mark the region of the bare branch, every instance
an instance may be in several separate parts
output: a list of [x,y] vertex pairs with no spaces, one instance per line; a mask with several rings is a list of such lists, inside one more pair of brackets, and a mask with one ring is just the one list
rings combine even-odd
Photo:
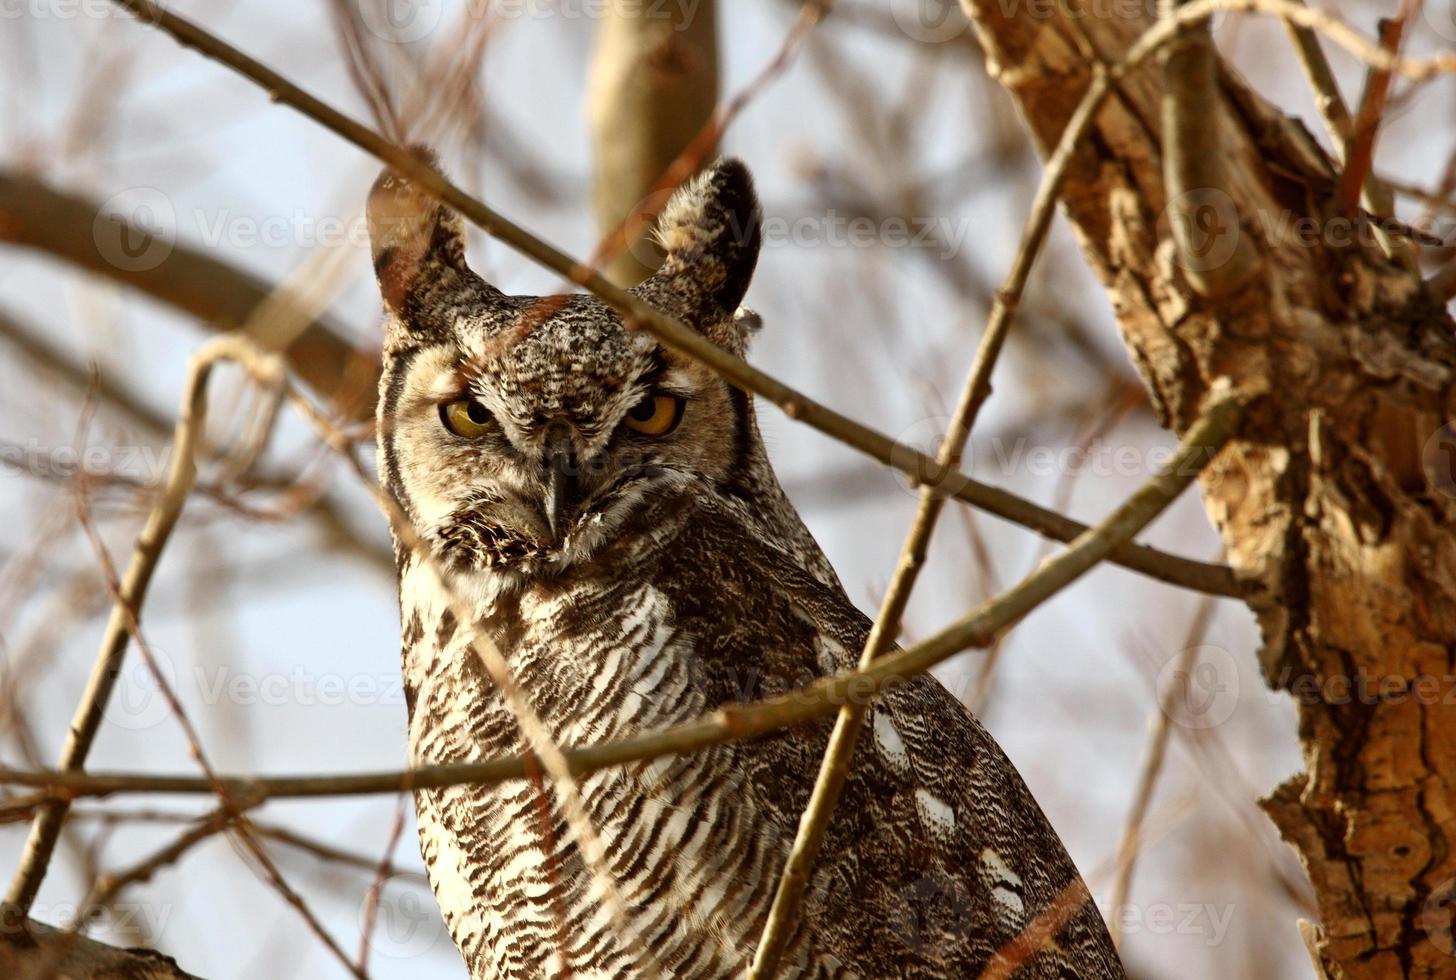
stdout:
[[[969,648],[984,645],[1106,557],[1116,546],[1146,526],[1190,483],[1231,436],[1242,413],[1241,399],[1224,393],[1213,400],[1203,418],[1192,426],[1167,464],[1115,512],[1010,590],[982,605],[933,638],[906,650],[880,657],[870,667],[826,677],[795,691],[749,705],[727,706],[697,720],[625,740],[561,751],[574,775],[696,750],[729,741],[756,737],[827,715],[850,702],[866,699]],[[234,798],[254,800],[376,794],[468,784],[486,785],[529,778],[530,767],[522,755],[486,761],[371,774],[280,777],[219,777]],[[211,794],[217,789],[209,780],[177,776],[102,775],[72,772],[32,772],[0,768],[0,783],[41,789],[54,798],[72,799],[130,793]]]
[[[990,311],[987,325],[954,413],[935,460],[949,470],[957,470],[981,408],[991,391],[990,379],[1033,268],[1047,236],[1072,154],[1095,114],[1097,96],[1089,93],[1070,120],[1046,167],[1012,265]],[[836,719],[817,778],[779,882],[749,974],[751,980],[773,977],[790,934],[831,816],[847,779],[867,705],[859,702],[844,705]],[[946,499],[930,487],[921,487],[917,512],[876,620],[866,640],[858,665],[863,670],[894,643]]]
[[[1200,604],[1174,668],[1173,681],[1152,712],[1149,724],[1148,746],[1118,850],[1116,874],[1110,907],[1116,910],[1126,906],[1137,857],[1143,843],[1143,827],[1154,790],[1162,769],[1171,732],[1170,721],[1187,699],[1187,692],[1202,640],[1212,619],[1215,603],[1206,597]],[[1120,921],[1115,914],[1108,926],[1114,943],[1120,943]]]
[[[174,37],[177,41],[229,67],[269,92],[276,101],[289,105],[380,160],[442,202],[450,205],[486,232],[609,303],[626,317],[629,327],[646,330],[663,343],[707,365],[736,386],[769,400],[790,416],[912,477],[917,481],[1058,540],[1071,541],[1087,527],[997,489],[980,484],[927,456],[820,404],[718,346],[680,322],[665,315],[515,224],[451,183],[407,149],[396,146],[291,83],[277,73],[194,24],[145,0],[113,0]],[[1176,558],[1124,541],[1110,560],[1132,569],[1200,591],[1230,596],[1240,594],[1229,569]],[[1119,77],[1166,42],[1181,22],[1181,18],[1151,30],[1109,74]],[[1408,71],[1421,71],[1426,62],[1401,62]],[[1101,81],[1097,104],[1107,96],[1107,80]],[[1455,55],[1450,69],[1456,71]]]
[[[75,771],[83,768],[118,676],[131,633],[130,625],[140,613],[158,561],[178,520],[196,476],[195,448],[202,437],[206,407],[206,382],[212,366],[233,338],[221,338],[199,355],[192,372],[177,425],[176,444],[167,485],[139,537],[113,609],[88,685],[74,714],[59,766],[62,771]],[[41,810],[34,823],[22,858],[4,902],[28,914],[46,872],[69,805],[59,801]]]
[[[294,304],[290,296],[210,254],[183,245],[158,241],[150,230],[105,213],[95,202],[56,189],[38,179],[0,168],[0,241],[36,249],[132,288],[193,315],[217,329],[242,329],[259,309],[279,305],[290,310]],[[319,396],[340,403],[340,409],[357,418],[371,417],[378,366],[376,352],[358,350],[341,325],[325,318],[315,319],[299,310],[294,311],[305,326],[283,353],[293,371]],[[120,236],[136,254],[160,256],[156,265],[124,267],[111,259],[97,240],[97,227],[106,227],[108,236]]]

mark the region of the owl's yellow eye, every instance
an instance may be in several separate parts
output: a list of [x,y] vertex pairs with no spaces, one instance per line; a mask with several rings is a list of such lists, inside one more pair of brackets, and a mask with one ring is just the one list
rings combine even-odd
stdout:
[[443,404],[440,409],[442,423],[452,433],[464,439],[476,439],[490,431],[494,424],[493,417],[487,409],[474,399],[464,398]]
[[627,412],[624,422],[631,430],[650,436],[663,436],[675,429],[681,420],[685,406],[685,400],[678,396],[656,393],[649,395]]

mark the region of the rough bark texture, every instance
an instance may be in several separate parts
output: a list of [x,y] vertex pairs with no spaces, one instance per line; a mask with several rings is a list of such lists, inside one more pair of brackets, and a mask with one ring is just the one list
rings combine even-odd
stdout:
[[[1227,69],[1201,112],[1227,162],[1227,191],[1205,190],[1212,232],[1204,260],[1215,262],[1233,232],[1249,237],[1258,251],[1258,270],[1245,288],[1225,300],[1203,300],[1187,284],[1163,216],[1158,67],[1149,62],[1110,99],[1074,163],[1064,200],[1088,259],[1108,289],[1126,345],[1165,421],[1181,431],[1216,375],[1268,390],[1241,435],[1202,479],[1205,501],[1263,628],[1262,664],[1269,683],[1296,695],[1307,771],[1276,789],[1265,809],[1302,856],[1317,892],[1321,922],[1305,934],[1326,976],[1338,978],[1456,977],[1452,940],[1456,769],[1456,536],[1455,436],[1445,424],[1456,415],[1456,342],[1445,306],[1375,247],[1344,243],[1348,229],[1334,209],[1334,172],[1305,130],[1252,93]],[[1043,148],[1055,143],[1089,80],[1091,59],[1115,60],[1150,23],[1145,18],[1062,17],[1058,5],[966,0],[994,73],[1013,94]]]
[[27,920],[24,929],[0,933],[0,976],[12,980],[198,980],[181,969],[172,959],[154,951],[143,949],[119,949]]

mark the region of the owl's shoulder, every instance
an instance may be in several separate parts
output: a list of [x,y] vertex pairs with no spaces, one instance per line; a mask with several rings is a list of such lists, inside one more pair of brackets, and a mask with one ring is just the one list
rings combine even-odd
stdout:
[[[1071,914],[1053,952],[1043,954],[1029,976],[1050,975],[1070,963],[1085,977],[1121,977],[1110,942],[1074,864],[1009,758],[969,710],[935,678],[921,673],[889,688],[868,711],[847,784],[829,827],[810,900],[819,907],[807,918],[830,932],[841,959],[866,975],[915,967],[961,969],[984,963],[1042,913],[1070,897],[1086,903]],[[715,561],[693,596],[672,597],[691,607],[700,650],[721,646],[719,668],[742,681],[725,701],[752,700],[802,686],[819,676],[854,669],[872,624],[836,584],[826,583],[799,565],[791,554],[751,531],[734,507],[703,505],[677,555],[684,563]],[[751,784],[779,832],[791,838],[818,772],[831,724],[829,717],[761,742]]]

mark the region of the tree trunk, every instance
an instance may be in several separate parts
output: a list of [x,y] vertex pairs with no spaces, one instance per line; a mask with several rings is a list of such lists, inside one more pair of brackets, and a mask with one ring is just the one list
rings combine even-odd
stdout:
[[[1345,220],[1334,203],[1336,173],[1304,128],[1265,102],[1224,67],[1199,112],[1224,163],[1224,187],[1191,190],[1206,249],[1193,257],[1216,265],[1239,240],[1253,244],[1253,276],[1226,298],[1206,299],[1190,286],[1165,218],[1159,66],[1152,60],[1126,78],[1102,110],[1074,160],[1063,199],[1088,259],[1108,290],[1127,347],[1164,421],[1181,432],[1214,377],[1265,390],[1241,436],[1201,478],[1207,510],[1221,533],[1263,630],[1262,668],[1270,684],[1295,695],[1307,771],[1279,787],[1263,805],[1299,853],[1316,888],[1321,922],[1305,934],[1323,973],[1332,978],[1451,977],[1456,971],[1452,940],[1456,766],[1456,536],[1456,425],[1456,347],[1451,316],[1414,273],[1384,256],[1367,222]],[[1014,95],[1043,150],[1055,144],[1091,77],[1091,56],[1114,61],[1152,23],[1148,18],[1065,16],[1061,5],[963,0],[987,51],[989,69]]]
[[648,194],[691,141],[713,117],[718,91],[718,62],[715,0],[660,5],[621,0],[613,0],[601,25],[592,67],[589,110],[596,160],[594,203],[599,225],[606,234],[626,220],[624,246],[606,263],[606,275],[620,285],[635,286],[658,268],[662,256],[650,237],[656,211],[639,215]]

